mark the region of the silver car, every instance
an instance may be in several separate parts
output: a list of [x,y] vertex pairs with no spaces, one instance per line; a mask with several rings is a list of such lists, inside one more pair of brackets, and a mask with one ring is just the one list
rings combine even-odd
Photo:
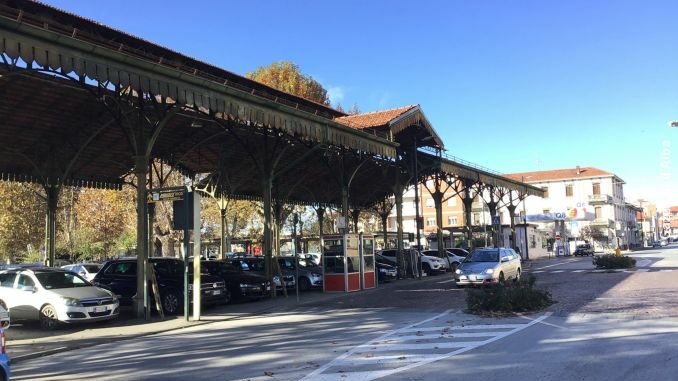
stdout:
[[467,285],[474,285],[502,283],[508,280],[519,280],[521,275],[521,260],[520,256],[516,254],[514,250],[509,248],[481,248],[473,250],[460,265],[455,273],[456,286],[461,287]]

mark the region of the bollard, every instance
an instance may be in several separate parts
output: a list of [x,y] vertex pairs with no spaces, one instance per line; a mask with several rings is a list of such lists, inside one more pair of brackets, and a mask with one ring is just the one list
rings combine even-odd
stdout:
[[620,257],[621,255],[621,250],[619,247],[615,249],[615,255],[616,257]]

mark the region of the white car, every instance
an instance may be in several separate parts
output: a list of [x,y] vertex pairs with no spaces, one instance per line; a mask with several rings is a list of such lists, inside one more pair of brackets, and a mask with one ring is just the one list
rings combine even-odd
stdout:
[[63,266],[61,268],[77,273],[83,277],[87,280],[91,282],[102,267],[102,264],[90,263],[82,263],[80,264],[74,264]]
[[421,256],[421,263],[422,269],[425,273],[430,274],[440,272],[444,272],[448,269],[448,264],[446,260],[441,258],[429,255],[423,254]]
[[456,270],[460,263],[465,259],[468,254],[465,250],[458,248],[448,248],[444,250],[448,257],[447,260],[443,258],[438,257],[438,250],[426,250],[421,253],[426,256],[434,257],[441,260],[445,271]]
[[0,272],[0,304],[8,309],[12,321],[21,320],[39,320],[42,329],[53,329],[61,322],[67,323],[100,321],[116,318],[119,314],[119,302],[116,296],[110,291],[94,286],[76,273],[62,269],[48,268],[36,268],[32,269],[13,269]]

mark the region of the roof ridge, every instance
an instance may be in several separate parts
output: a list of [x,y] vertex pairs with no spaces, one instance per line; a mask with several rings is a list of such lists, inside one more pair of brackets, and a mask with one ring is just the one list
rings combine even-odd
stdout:
[[372,114],[388,112],[397,110],[402,109],[409,109],[420,106],[418,105],[420,104],[411,104],[411,105],[396,107],[389,109],[372,111],[363,113],[348,115],[340,117],[334,118],[336,119],[352,117],[368,115]]

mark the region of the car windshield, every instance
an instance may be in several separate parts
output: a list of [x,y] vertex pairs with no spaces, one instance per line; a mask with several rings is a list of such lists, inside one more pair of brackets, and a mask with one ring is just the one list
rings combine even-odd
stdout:
[[499,262],[499,255],[498,251],[479,250],[473,252],[466,258],[464,262]]
[[62,289],[67,288],[88,287],[92,285],[77,274],[70,272],[39,272],[34,274],[44,289]]

